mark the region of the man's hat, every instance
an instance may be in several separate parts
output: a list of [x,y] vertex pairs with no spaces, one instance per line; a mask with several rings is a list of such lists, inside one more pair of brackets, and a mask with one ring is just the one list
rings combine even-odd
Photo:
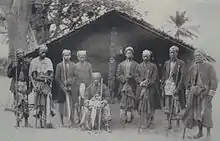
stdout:
[[134,49],[133,48],[129,46],[130,47],[126,47],[124,52],[126,55],[127,51],[132,51],[132,53],[134,53]]
[[86,50],[80,50],[77,52],[77,56],[86,56],[87,54]]
[[101,77],[101,73],[97,72],[93,72],[95,73],[92,73],[92,77],[95,79],[100,79]]
[[172,46],[172,48],[171,46],[169,50],[172,51],[179,52],[179,48],[176,46]]

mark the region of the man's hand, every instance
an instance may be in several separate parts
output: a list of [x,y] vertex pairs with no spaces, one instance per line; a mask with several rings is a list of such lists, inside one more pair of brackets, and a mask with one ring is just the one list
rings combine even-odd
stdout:
[[12,66],[12,68],[16,68],[18,66],[18,62],[14,62]]
[[211,100],[212,102],[213,96],[208,95],[208,99],[210,102]]
[[140,86],[143,86],[141,87],[145,86],[145,81],[141,81],[143,82],[140,82]]

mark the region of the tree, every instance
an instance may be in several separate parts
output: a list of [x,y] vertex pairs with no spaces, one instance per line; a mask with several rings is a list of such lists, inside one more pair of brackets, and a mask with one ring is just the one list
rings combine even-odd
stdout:
[[[71,0],[59,0],[55,2],[52,2],[46,6],[39,6],[38,7],[36,11],[45,11],[45,13],[41,12],[41,16],[38,17],[43,17],[47,14],[46,18],[43,19],[45,20],[37,20],[38,22],[33,22],[32,27],[37,30],[38,28],[43,26],[46,31],[47,29],[48,36],[46,36],[49,38],[44,41],[61,36],[66,33],[79,27],[95,19],[104,13],[109,11],[112,10],[118,10],[126,13],[133,16],[138,16],[140,17],[141,15],[134,7],[131,3],[127,1],[113,0]],[[33,14],[34,17],[37,14]],[[44,7],[43,10],[40,9]]]
[[[132,16],[141,17],[141,15],[134,7],[129,1],[113,0],[12,0],[6,4],[9,4],[3,8],[3,12],[0,12],[0,26],[3,25],[7,25],[5,28],[8,34],[10,50],[9,53],[10,58],[13,58],[13,53],[16,48],[22,48],[26,50],[31,46],[30,37],[32,41],[36,39],[37,44],[41,44],[51,39],[57,38],[70,31],[80,27],[89,22],[95,19],[102,14],[111,10],[118,10],[122,12],[126,13]],[[33,39],[33,33],[35,38]]]
[[[180,12],[181,11],[176,11],[176,12],[175,16],[170,16],[168,22],[169,20],[169,23],[171,27],[168,27],[168,30],[166,32],[173,34],[174,34],[175,37],[179,39],[182,37],[192,38],[190,39],[198,38],[198,35],[197,35],[199,27],[198,25],[189,25],[190,22],[188,17],[186,15],[186,11]],[[165,28],[164,26],[163,28]]]

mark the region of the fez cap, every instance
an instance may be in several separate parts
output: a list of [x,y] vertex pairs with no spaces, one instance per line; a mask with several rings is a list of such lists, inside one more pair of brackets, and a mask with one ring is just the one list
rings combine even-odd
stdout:
[[144,55],[151,56],[152,52],[148,50],[144,50],[142,53],[142,55]]
[[87,54],[86,50],[80,50],[77,52],[77,56],[86,56]]
[[134,49],[132,47],[128,46],[129,47],[126,47],[124,52],[126,55],[127,51],[132,51],[132,53],[134,53]]
[[71,51],[66,49],[65,48],[62,52],[62,55],[71,55]]
[[172,46],[172,48],[171,46],[169,50],[172,51],[179,52],[179,48],[176,46]]
[[97,72],[93,72],[95,73],[92,73],[92,77],[96,79],[100,79],[101,77],[101,73]]

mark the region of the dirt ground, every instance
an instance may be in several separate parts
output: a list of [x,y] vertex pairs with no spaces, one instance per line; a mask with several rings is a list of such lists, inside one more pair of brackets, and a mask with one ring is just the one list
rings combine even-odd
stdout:
[[[112,130],[114,131],[110,134],[103,131],[97,134],[92,134],[88,132],[82,131],[78,128],[72,129],[65,128],[51,129],[46,129],[24,128],[18,128],[20,129],[14,127],[15,123],[15,118],[13,114],[9,112],[4,112],[4,107],[11,103],[12,98],[9,90],[10,80],[4,77],[0,77],[0,86],[1,90],[0,95],[0,140],[3,141],[40,141],[38,140],[45,141],[59,141],[63,140],[67,141],[71,141],[75,140],[80,141],[114,141],[132,141],[136,140],[141,141],[151,140],[158,141],[181,141],[182,130],[179,132],[169,131],[168,136],[164,128],[166,125],[165,117],[162,111],[158,110],[155,115],[154,130],[146,130],[141,133],[137,132],[137,116],[135,119],[134,123],[128,126],[124,129],[121,128],[119,124],[119,105],[117,104],[111,105],[112,115],[113,121],[113,125]],[[220,96],[218,92],[213,100],[213,112],[214,128],[212,132],[212,141],[219,141],[220,134],[220,114],[217,113],[220,111],[220,103],[218,100]],[[60,123],[58,113],[52,121],[54,125],[59,125]],[[196,132],[196,128],[195,130],[187,130],[187,135],[191,136]],[[34,118],[30,117],[30,122],[34,127]],[[58,107],[56,104],[56,110]],[[205,140],[204,138],[200,140]],[[188,141],[189,139],[185,140]]]

